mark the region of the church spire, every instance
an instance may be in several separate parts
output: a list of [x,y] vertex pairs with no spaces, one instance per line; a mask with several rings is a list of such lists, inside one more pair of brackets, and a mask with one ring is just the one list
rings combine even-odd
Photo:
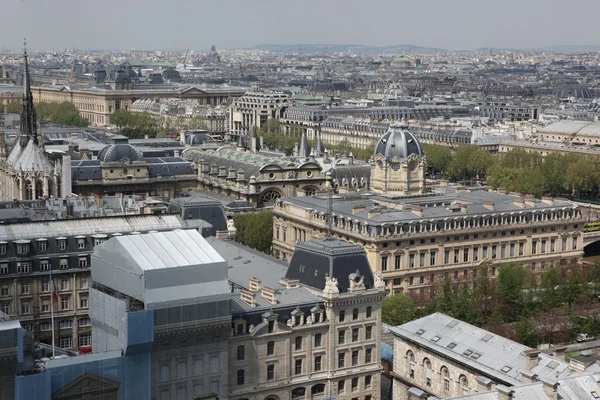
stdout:
[[24,44],[24,60],[25,62],[23,84],[24,88],[23,101],[20,122],[20,142],[21,148],[25,148],[30,139],[35,145],[39,145],[39,142],[37,132],[37,122],[31,89],[28,62],[28,56],[26,48],[26,41]]

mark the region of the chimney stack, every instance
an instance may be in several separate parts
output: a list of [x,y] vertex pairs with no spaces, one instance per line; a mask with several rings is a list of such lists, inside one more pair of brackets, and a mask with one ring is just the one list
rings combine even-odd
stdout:
[[526,356],[527,360],[526,364],[526,368],[530,370],[531,369],[538,363],[538,357],[540,353],[540,350],[535,349],[531,349],[531,350],[526,351]]
[[260,291],[261,286],[261,282],[258,278],[254,277],[252,277],[249,282],[249,290],[252,292],[256,292]]
[[240,297],[242,301],[243,301],[251,307],[254,308],[256,307],[256,293],[243,289],[241,289],[240,292],[241,296]]
[[268,286],[264,286],[261,293],[262,297],[270,303],[274,305],[278,304],[277,303],[276,295],[276,291]]

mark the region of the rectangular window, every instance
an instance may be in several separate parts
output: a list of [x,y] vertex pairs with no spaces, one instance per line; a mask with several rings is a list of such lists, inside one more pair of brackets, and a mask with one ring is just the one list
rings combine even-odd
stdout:
[[352,316],[353,320],[357,320],[359,316],[359,312],[358,308],[357,308],[353,309],[353,311]]
[[78,341],[79,347],[87,346],[91,346],[91,334],[87,333],[88,334],[80,334],[78,337]]
[[81,294],[80,297],[80,308],[87,308],[88,306],[88,298],[87,294]]
[[541,252],[542,254],[546,253],[546,240],[542,240],[541,243]]
[[185,362],[179,362],[177,365],[177,377],[180,378],[185,378],[187,375],[187,366]]
[[44,322],[40,323],[40,331],[50,331],[51,329],[51,322]]
[[1,264],[0,265],[0,274],[4,275],[9,273],[9,270],[8,263],[3,263]]
[[370,388],[371,387],[372,377],[373,376],[367,375],[369,376],[365,376],[365,386],[366,388]]
[[339,322],[344,322],[345,318],[345,312],[344,310],[340,310],[339,313]]
[[295,350],[297,351],[302,350],[302,344],[303,338],[300,336],[299,336],[295,338]]
[[72,347],[72,336],[68,335],[70,336],[61,336],[59,340],[59,347],[63,349],[73,348]]
[[81,238],[79,239],[78,240],[78,249],[81,250],[85,249],[85,239]]
[[497,257],[497,247],[498,246],[494,245],[492,247],[492,259],[496,259]]
[[274,341],[269,341],[267,344],[267,356],[270,356],[274,354]]
[[212,356],[210,360],[210,371],[211,373],[215,373],[219,372],[219,357],[215,356]]
[[68,258],[61,258],[60,261],[60,269],[68,269]]
[[367,340],[371,340],[372,338],[372,326],[368,326],[364,329],[366,329],[366,333],[365,338]]
[[7,244],[5,243],[1,243],[0,246],[0,255],[5,255],[7,251]]
[[401,269],[401,255],[396,255],[395,258],[395,268],[396,270]]
[[579,237],[576,236],[572,237],[572,248],[573,250],[577,250],[578,246],[578,238]]
[[302,373],[302,359],[296,359],[295,362],[295,375],[301,375]]
[[322,343],[322,334],[320,333],[316,333],[314,337],[314,347],[316,348],[321,347]]
[[17,264],[17,272],[20,273],[29,273],[31,269],[31,263],[29,262],[22,262]]
[[270,364],[268,365],[267,366],[267,381],[271,381],[275,379],[275,366],[274,364]]
[[160,369],[160,380],[161,382],[165,382],[169,380],[169,365],[167,364],[163,364]]
[[512,243],[510,245],[510,257],[515,257],[515,245],[516,244]]
[[562,251],[566,251],[567,249],[567,237],[563,237],[562,240]]
[[533,241],[532,242],[532,254],[537,254],[537,241],[535,240]]
[[409,256],[409,268],[414,268],[415,266],[415,254],[413,253],[412,252]]
[[40,240],[42,241],[38,241],[38,251],[41,252],[45,252],[47,249],[47,242],[44,240]]
[[345,366],[345,352],[344,354],[343,352],[338,354],[338,368],[344,368]]
[[66,240],[64,239],[59,239],[58,242],[58,248],[60,251],[64,251],[66,248]]
[[501,247],[501,258],[506,258],[506,244],[502,244]]
[[30,292],[30,287],[28,282],[24,282],[22,283],[21,284],[21,294],[29,294]]
[[40,271],[49,271],[49,261],[47,260],[40,260]]
[[5,315],[10,315],[10,308],[8,303],[4,303],[1,305],[1,309],[2,313],[7,314]]
[[482,257],[483,259],[487,259],[488,257],[488,246],[483,246],[482,249]]
[[386,256],[382,256],[381,259],[381,270],[383,271],[387,271],[387,263],[388,257]]
[[61,296],[61,310],[68,310],[69,308],[69,297],[67,296]]
[[459,263],[459,249],[455,249],[454,252],[454,262],[455,264]]
[[84,278],[80,280],[80,289],[87,289],[88,287],[88,280]]
[[30,303],[28,302],[22,302],[22,310],[21,308],[22,314],[26,314],[30,313]]
[[519,243],[519,256],[523,256],[524,254],[524,243],[520,242],[522,243]]
[[359,338],[359,328],[356,328],[352,329],[352,342],[358,342]]
[[445,250],[444,255],[444,264],[449,264],[450,262],[450,250]]
[[372,362],[372,350],[371,348],[367,348],[365,352],[365,363],[367,363],[367,364]]
[[556,239],[551,239],[550,246],[550,252],[554,252],[556,251],[555,247],[557,246],[555,246],[556,242]]
[[314,360],[314,372],[317,372],[321,371],[322,363],[322,357],[320,356],[316,356]]
[[351,383],[351,388],[352,392],[354,392],[358,390],[358,378],[352,378]]
[[68,290],[69,288],[69,283],[68,279],[62,279],[61,282],[61,290]]
[[343,380],[339,381],[338,382],[338,394],[342,394],[344,393],[345,385],[345,381]]
[[431,251],[430,254],[430,266],[435,266],[436,264],[436,251]]
[[79,327],[86,327],[91,325],[91,321],[90,318],[80,318],[78,321]]
[[463,249],[463,262],[466,263],[469,261],[469,250],[467,249]]
[[338,333],[338,345],[339,343],[341,345],[345,343],[345,330],[340,330]]
[[370,306],[369,305],[366,309],[366,318],[371,318],[372,316],[372,307]]
[[360,351],[356,350],[352,352],[352,366],[357,366],[359,362],[359,352]]
[[79,268],[87,268],[88,264],[88,261],[86,257],[80,257],[79,260]]
[[0,288],[0,296],[8,296],[9,294],[9,286],[7,284],[3,284]]
[[478,247],[474,247],[473,250],[473,261],[478,261],[479,259],[479,249]]
[[62,320],[60,321],[59,322],[59,328],[62,329],[68,329],[72,328],[72,320]]

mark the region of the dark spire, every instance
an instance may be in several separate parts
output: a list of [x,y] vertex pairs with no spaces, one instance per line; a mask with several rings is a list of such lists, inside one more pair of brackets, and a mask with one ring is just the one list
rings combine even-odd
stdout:
[[322,156],[325,152],[325,147],[322,141],[320,133],[317,133],[316,141],[315,146],[315,150],[318,156]]
[[28,62],[28,56],[26,48],[26,43],[24,43],[25,47],[24,52],[24,57],[25,65],[23,82],[24,86],[23,102],[22,107],[20,123],[20,144],[23,149],[31,139],[35,145],[39,145],[37,130],[37,122],[31,89]]
[[305,135],[303,132],[299,145],[298,152],[298,157],[303,158],[308,158],[310,154],[311,150]]

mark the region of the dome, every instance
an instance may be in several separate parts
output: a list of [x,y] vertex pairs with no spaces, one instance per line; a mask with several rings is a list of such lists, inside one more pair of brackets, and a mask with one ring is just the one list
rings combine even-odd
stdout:
[[113,144],[105,147],[100,151],[98,155],[98,159],[102,162],[118,162],[126,158],[129,161],[139,161],[141,158],[141,156],[134,147],[128,144]]
[[400,160],[404,160],[413,154],[422,157],[423,152],[420,144],[417,138],[408,130],[408,126],[403,123],[396,123],[380,138],[375,147],[374,155],[382,154],[388,161],[394,158],[399,158]]
[[585,86],[581,84],[577,83],[567,83],[569,84],[564,84],[558,87],[554,92],[555,95],[560,98],[564,98],[571,97],[587,99],[593,98],[591,91]]

